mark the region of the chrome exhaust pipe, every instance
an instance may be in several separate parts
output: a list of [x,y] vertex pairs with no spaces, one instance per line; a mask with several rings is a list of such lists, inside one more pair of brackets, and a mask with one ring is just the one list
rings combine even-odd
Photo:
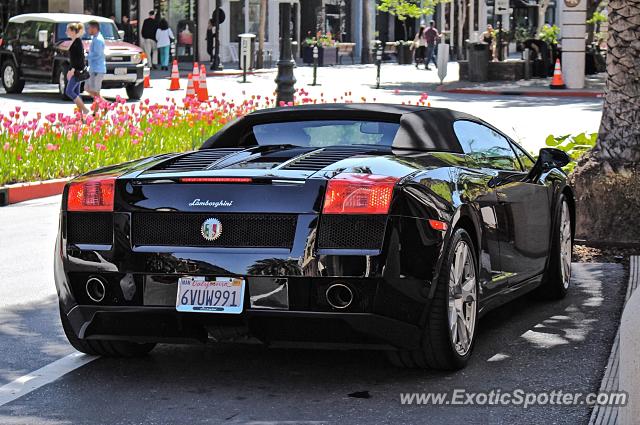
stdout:
[[354,297],[353,291],[346,284],[336,283],[338,284],[333,284],[328,287],[325,294],[327,302],[330,306],[336,309],[343,309],[347,308],[352,304]]
[[92,277],[87,280],[86,285],[86,292],[89,298],[94,302],[99,303],[103,301],[106,295],[106,290],[104,282],[100,278]]

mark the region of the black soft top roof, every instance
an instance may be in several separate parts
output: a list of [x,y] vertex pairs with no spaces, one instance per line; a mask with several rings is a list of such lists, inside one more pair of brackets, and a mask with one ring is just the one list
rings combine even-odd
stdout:
[[255,111],[228,124],[203,144],[201,149],[237,146],[238,141],[255,125],[267,123],[308,120],[346,120],[350,119],[395,122],[400,123],[400,127],[391,147],[399,149],[430,150],[456,152],[462,154],[462,150],[453,130],[453,122],[460,119],[482,122],[480,119],[468,114],[444,108],[436,108],[411,105],[349,103],[347,104],[318,104],[266,109]]

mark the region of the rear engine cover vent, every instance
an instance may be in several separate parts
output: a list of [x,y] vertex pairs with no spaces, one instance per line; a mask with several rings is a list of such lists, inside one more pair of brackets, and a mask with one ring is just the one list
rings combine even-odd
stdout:
[[353,156],[360,155],[382,153],[387,153],[387,150],[378,149],[374,147],[343,146],[339,147],[331,147],[318,150],[286,165],[283,169],[294,170],[303,170],[318,171],[336,162]]
[[111,245],[113,242],[113,213],[91,212],[67,212],[67,239],[69,244],[96,244]]
[[189,153],[173,158],[161,163],[153,168],[153,170],[170,171],[176,171],[203,170],[209,168],[211,165],[225,157],[243,150],[242,148],[220,148],[216,149],[209,149],[201,150]]

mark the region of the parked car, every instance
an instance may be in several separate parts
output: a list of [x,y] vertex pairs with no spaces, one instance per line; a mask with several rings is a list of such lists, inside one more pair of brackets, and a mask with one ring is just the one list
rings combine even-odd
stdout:
[[133,356],[148,353],[156,342],[229,341],[248,335],[269,344],[330,344],[383,348],[396,366],[459,369],[467,363],[476,339],[478,318],[491,309],[535,289],[548,298],[563,298],[569,289],[574,220],[574,195],[561,168],[570,160],[564,152],[545,147],[536,160],[499,130],[474,116],[445,109],[376,104],[331,104],[281,108],[254,112],[226,126],[195,151],[157,156],[93,171],[69,182],[64,189],[54,268],[63,327],[71,344],[81,352],[110,356]]
[[[26,82],[42,82],[58,84],[60,95],[65,97],[64,93],[67,82],[66,76],[69,65],[68,52],[71,43],[65,33],[67,24],[71,22],[83,22],[86,28],[88,22],[94,20],[100,22],[100,29],[105,41],[105,50],[107,70],[103,82],[102,88],[125,88],[129,99],[141,99],[144,89],[144,79],[150,72],[146,59],[141,48],[132,44],[124,42],[112,20],[96,16],[59,13],[36,13],[15,16],[10,19],[0,41],[0,73],[5,90],[9,93],[21,93]],[[87,52],[91,43],[89,34],[85,31],[83,43]]]

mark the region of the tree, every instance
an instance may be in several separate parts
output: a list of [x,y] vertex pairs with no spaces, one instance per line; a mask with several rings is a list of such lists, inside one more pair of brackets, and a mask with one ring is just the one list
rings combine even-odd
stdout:
[[260,0],[259,20],[258,33],[258,41],[257,64],[257,68],[264,68],[264,50],[266,27],[267,5],[267,0]]
[[539,4],[538,5],[538,17],[537,24],[535,32],[535,34],[539,34],[543,26],[546,22],[545,23],[546,12],[550,3],[550,0],[540,0]]
[[417,19],[424,15],[432,15],[435,5],[443,1],[439,0],[429,0],[425,1],[417,0],[379,0],[377,8],[382,12],[386,12],[396,17],[400,21],[402,22],[405,40],[409,39],[407,24],[406,22],[407,18]]
[[369,35],[371,31],[371,22],[369,10],[370,6],[370,0],[362,0],[362,34],[361,63],[367,64],[372,62],[372,58],[370,48],[370,44]]
[[577,237],[599,241],[640,242],[640,226],[637,221],[640,208],[640,61],[640,0],[611,0],[608,5],[609,15],[606,89],[601,122],[596,147],[582,158],[572,176],[576,192],[577,202],[576,215]]
[[606,1],[598,0],[587,0],[587,45],[590,45],[594,40],[594,34],[597,26],[599,28],[599,24],[605,21],[598,17],[596,17],[598,13],[603,17],[604,15],[598,11],[601,11],[605,7]]
[[465,0],[458,0],[457,17],[457,33],[458,37],[457,46],[457,58],[464,58],[466,49],[462,46],[464,46],[465,33],[467,26],[465,25],[467,12],[468,2]]

